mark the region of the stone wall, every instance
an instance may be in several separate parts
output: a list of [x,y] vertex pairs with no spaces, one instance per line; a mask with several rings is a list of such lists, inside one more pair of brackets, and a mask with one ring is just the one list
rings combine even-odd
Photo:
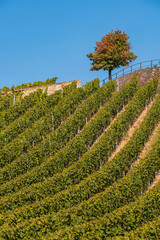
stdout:
[[146,83],[155,77],[158,77],[159,78],[159,82],[158,91],[156,92],[160,93],[160,68],[158,67],[156,68],[151,68],[139,70],[133,72],[121,77],[116,80],[117,84],[118,84],[119,81],[119,89],[125,84],[129,82],[134,75],[137,74],[138,76],[138,81],[140,85],[140,86],[144,86],[145,82]]
[[[53,84],[51,84],[46,86],[34,87],[23,89],[22,88],[23,96],[23,97],[27,96],[32,92],[37,91],[35,90],[42,89],[43,91],[44,92],[47,86],[48,90],[48,95],[50,95],[54,93],[54,92],[63,88],[63,87],[72,83],[75,82],[77,83],[77,88],[80,88],[81,86],[81,81],[79,80],[76,80],[72,81],[64,82]],[[0,93],[3,95],[5,95],[5,93]],[[7,92],[10,93],[11,93],[11,91]]]
[[54,93],[54,92],[63,88],[63,87],[68,85],[74,82],[78,83],[77,84],[77,88],[81,87],[81,81],[79,80],[74,80],[76,81],[61,82],[63,83],[49,84],[51,85],[37,87],[27,88],[23,90],[23,97],[27,96],[28,95],[32,92],[37,91],[35,90],[42,89],[43,91],[44,92],[47,86],[48,90],[48,95],[50,95]]

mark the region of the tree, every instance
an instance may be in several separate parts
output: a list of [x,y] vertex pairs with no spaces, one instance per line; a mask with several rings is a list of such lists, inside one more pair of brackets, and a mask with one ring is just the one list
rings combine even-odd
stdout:
[[127,65],[138,57],[134,54],[134,53],[130,51],[131,47],[131,43],[127,42],[129,38],[129,37],[124,31],[123,33],[119,30],[114,31],[112,30],[111,32],[102,37],[101,41],[97,42],[96,41],[96,45],[94,53],[90,53],[86,56],[92,61],[91,66],[92,64],[91,71],[95,70],[97,71],[101,69],[110,71],[109,72],[109,80],[111,80],[111,74],[112,70],[121,66],[129,66]]

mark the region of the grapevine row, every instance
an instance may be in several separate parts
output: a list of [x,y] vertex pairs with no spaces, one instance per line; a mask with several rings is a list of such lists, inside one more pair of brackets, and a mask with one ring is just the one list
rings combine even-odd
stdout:
[[[108,213],[102,218],[78,225],[74,225],[73,227],[67,227],[55,233],[55,232],[49,234],[42,239],[48,240],[63,239],[67,240],[71,239],[75,239],[79,240],[83,238],[84,239],[113,239],[117,240],[124,239],[133,239],[130,237],[138,237],[142,236],[146,239],[151,239],[150,236],[151,231],[150,225],[154,231],[159,224],[159,219],[151,225],[147,223],[152,219],[159,217],[160,213],[160,182],[154,188],[145,194],[140,197],[134,202],[126,205],[108,214]],[[135,230],[143,224],[147,224],[142,228],[144,229]],[[9,224],[12,221],[8,219]],[[126,234],[132,230],[133,232]],[[123,236],[125,233],[126,238]],[[139,232],[139,235],[136,234]],[[138,238],[133,238],[134,239]]]
[[57,91],[53,94],[49,96],[48,96],[42,101],[39,102],[30,109],[30,108],[26,111],[24,115],[21,116],[13,122],[7,127],[5,129],[1,134],[0,132],[0,148],[7,144],[15,138],[27,128],[31,127],[32,124],[36,121],[37,121],[43,116],[47,113],[50,112],[50,116],[52,113],[52,111],[57,103],[64,97],[69,94],[72,90],[76,89],[76,83],[72,83],[71,85],[68,85],[63,88],[63,92],[62,94],[62,90]]
[[1,93],[0,95],[0,112],[4,111],[13,105],[13,99],[14,101],[13,97],[13,94],[8,94],[5,96],[1,96]]
[[[80,156],[84,154],[87,150],[89,145],[93,144],[99,134],[101,134],[106,127],[110,124],[112,118],[116,115],[119,110],[123,108],[123,105],[127,103],[128,101],[133,95],[137,90],[138,85],[137,84],[137,79],[135,78],[127,85],[123,87],[120,91],[115,93],[113,96],[103,108],[101,108],[94,118],[90,121],[78,135],[72,140],[58,153],[54,157],[50,158],[46,161],[39,167],[34,168],[31,172],[20,177],[5,184],[0,187],[0,195],[3,195],[7,193],[10,193],[30,184],[42,181],[45,178],[51,176],[57,172],[57,171],[61,172],[66,165],[65,162],[66,161],[71,164],[73,162],[77,161]],[[84,114],[84,107],[78,111]],[[4,174],[3,177],[4,181],[6,180]],[[55,140],[53,146],[54,146],[57,140]],[[94,170],[97,165],[97,163],[93,169]],[[75,126],[77,130],[77,123]],[[112,144],[111,149],[112,151],[113,146]],[[13,166],[11,170],[13,171]],[[99,95],[96,96],[99,98]],[[79,113],[77,116],[79,117]],[[85,157],[83,161],[85,161]],[[95,96],[94,99],[95,102]],[[24,167],[24,161],[23,164]],[[112,83],[107,83],[110,84]],[[18,164],[17,167],[18,169]]]
[[33,92],[28,95],[30,96],[27,96],[20,101],[20,103],[18,102],[13,105],[8,109],[2,112],[1,111],[0,120],[0,129],[1,131],[21,115],[25,113],[25,111],[32,107],[39,101],[43,101],[46,97],[47,96],[46,91],[43,95],[42,90],[38,90],[38,91]]
[[[127,176],[122,179],[116,184],[108,188],[102,193],[96,195],[88,201],[82,203],[76,207],[70,208],[72,209],[62,211],[57,214],[42,216],[40,218],[36,218],[35,221],[39,220],[41,224],[41,230],[45,226],[42,224],[48,225],[48,230],[51,231],[59,230],[66,226],[70,225],[74,225],[83,223],[87,221],[93,220],[93,218],[102,217],[105,213],[107,218],[109,212],[111,212],[115,209],[120,207],[123,205],[136,200],[138,196],[140,196],[142,192],[148,188],[148,183],[152,182],[156,172],[160,169],[160,158],[159,151],[160,139],[160,135],[156,143],[152,147],[152,148],[146,157],[141,161],[139,165],[134,168]],[[33,229],[34,223],[32,218],[33,221],[23,222]],[[109,226],[108,232],[113,231]],[[48,220],[52,222],[52,227],[49,223]],[[117,223],[117,218],[115,218],[115,222]],[[83,230],[81,225],[79,229]],[[115,210],[112,216],[115,215]],[[95,221],[92,222],[93,226]],[[159,207],[158,212],[159,214]]]
[[149,223],[142,225],[143,226],[139,228],[134,231],[132,231],[128,234],[126,236],[120,237],[121,236],[113,238],[116,240],[120,240],[125,239],[123,240],[132,239],[130,240],[139,239],[160,239],[160,216],[158,217],[152,221],[149,222]]
[[[100,216],[104,215],[105,212],[109,212],[120,206],[128,201],[130,201],[136,198],[136,196],[140,195],[141,188],[146,189],[148,185],[148,178],[152,179],[154,174],[159,168],[159,158],[158,154],[159,149],[160,139],[152,149],[147,156],[139,165],[132,170],[130,174],[122,179],[114,186],[108,188],[102,193],[96,195],[88,201],[81,204],[71,209],[60,212],[58,214],[54,214],[30,220],[21,224],[16,225],[15,229],[12,229],[13,233],[19,238],[24,236],[33,236],[31,237],[40,236],[44,231],[44,227],[48,226],[47,227],[47,231],[53,231],[57,230],[63,226],[88,221],[94,217]],[[72,198],[68,197],[68,204],[72,202]],[[130,104],[132,110],[134,104]],[[59,200],[56,206],[58,209]],[[4,210],[3,202],[1,205]],[[135,98],[137,102],[138,98]],[[38,221],[38,226],[36,225]],[[142,94],[138,96],[142,96]],[[34,234],[34,236],[31,235]]]
[[[70,94],[61,100],[55,107],[52,112],[52,114],[48,113],[44,117],[40,118],[38,122],[35,122],[35,123],[32,127],[28,129],[15,139],[4,147],[4,148],[0,150],[0,166],[3,167],[7,164],[9,164],[16,158],[21,155],[22,155],[21,159],[22,158],[26,158],[25,154],[24,157],[23,155],[27,150],[30,146],[31,151],[35,144],[35,143],[39,142],[43,139],[46,134],[52,131],[60,125],[65,118],[70,115],[71,111],[75,111],[77,107],[78,103],[82,102],[86,96],[85,90],[81,88],[78,88]],[[98,79],[94,81],[98,83],[96,84],[95,85],[95,89],[93,86],[92,91],[93,91],[99,88],[99,81]],[[36,147],[32,153],[37,151],[38,147]],[[46,151],[44,151],[45,155]],[[53,128],[54,125],[54,129]]]
[[[76,133],[78,128],[81,129],[85,124],[87,118],[89,119],[98,109],[101,104],[109,99],[116,87],[115,82],[109,82],[101,88],[88,98],[80,105],[73,115],[69,118],[58,128],[53,132],[43,141],[33,149],[32,149],[9,165],[2,169],[0,173],[1,182],[11,179],[15,177],[19,174],[23,173],[30,169],[37,164],[37,159],[42,162],[50,154],[54,155],[62,146],[65,146],[68,141],[73,138]],[[24,163],[28,160],[28,165]],[[72,101],[73,104],[73,98]]]
[[[40,202],[27,206],[25,206],[16,211],[16,214],[13,213],[7,217],[15,223],[17,219],[21,218],[27,219],[49,213],[55,210],[55,205],[58,200],[59,204],[63,201],[63,205],[65,202],[66,196],[72,199],[75,195],[79,202],[86,200],[92,196],[97,193],[105,190],[105,188],[114,182],[116,176],[118,175],[119,178],[123,176],[124,167],[127,165],[130,167],[129,161],[135,160],[136,158],[137,150],[141,151],[144,145],[143,143],[147,140],[155,125],[160,118],[160,112],[157,112],[158,107],[160,110],[160,96],[157,100],[153,105],[140,127],[133,136],[124,148],[112,161],[105,164],[103,168],[99,171],[90,176],[79,184],[65,192],[59,194],[49,198],[46,198]],[[57,174],[48,181],[38,185],[32,186],[32,192],[35,187],[36,191],[37,191],[39,186],[43,194],[52,192],[52,195],[59,191],[63,190],[67,185],[71,185],[74,183],[74,179],[78,179],[78,174],[75,176],[73,176],[73,169],[71,175],[71,171],[66,171],[61,174]],[[32,195],[35,195],[37,198],[37,192],[33,192]],[[39,203],[41,204],[41,208],[39,210]],[[132,160],[129,159],[129,156],[132,156]],[[70,174],[72,177],[71,179],[69,178]]]

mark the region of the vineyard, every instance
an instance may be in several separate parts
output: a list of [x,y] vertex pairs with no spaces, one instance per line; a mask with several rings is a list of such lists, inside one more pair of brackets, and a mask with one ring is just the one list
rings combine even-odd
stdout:
[[47,91],[37,90],[23,98],[18,96],[18,100],[14,102],[14,94],[6,94],[0,97],[0,239],[10,240],[29,239],[53,240],[60,239],[68,240],[89,239],[101,240],[110,239],[160,239],[160,111],[160,96],[157,92],[159,79],[155,77],[142,87],[138,81],[138,76],[134,75],[129,82],[119,89],[114,79],[100,86],[99,78],[85,84],[82,88],[78,88],[76,81],[48,96]]

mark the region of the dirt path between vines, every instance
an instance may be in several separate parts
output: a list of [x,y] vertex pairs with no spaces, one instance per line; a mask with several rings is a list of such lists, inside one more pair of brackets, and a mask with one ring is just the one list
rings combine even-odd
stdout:
[[151,149],[154,143],[155,142],[158,135],[159,133],[160,135],[160,121],[156,126],[149,138],[147,142],[146,141],[145,149],[144,147],[139,156],[139,158],[134,164],[134,166],[138,164],[140,160],[140,159],[144,158],[146,155]]
[[[148,192],[150,188],[151,190],[160,180],[160,170],[157,172],[157,176],[155,178],[146,192]],[[160,122],[159,122],[156,128],[156,136],[160,135]],[[156,137],[155,136],[154,141],[156,141]]]
[[123,113],[128,105],[128,102],[119,113],[118,111],[118,114],[114,117],[112,121],[105,129],[100,135],[97,139],[97,140],[94,141],[94,142],[88,150],[92,149],[93,146],[100,140],[104,133],[108,131],[108,130],[111,126],[117,119],[119,115]]
[[151,107],[153,103],[156,100],[153,100],[142,112],[138,118],[137,121],[136,119],[132,126],[128,131],[125,136],[120,143],[117,148],[112,154],[109,160],[109,161],[113,159],[121,150],[128,142],[135,132],[139,127],[142,122],[147,114],[147,113]]

